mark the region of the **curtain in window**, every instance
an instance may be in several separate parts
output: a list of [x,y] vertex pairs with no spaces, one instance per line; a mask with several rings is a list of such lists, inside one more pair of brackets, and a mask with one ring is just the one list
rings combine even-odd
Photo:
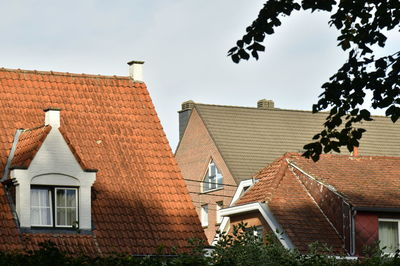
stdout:
[[381,249],[385,247],[384,252],[387,253],[394,253],[398,248],[399,241],[398,232],[398,222],[384,221],[379,221],[379,235],[380,247]]
[[31,225],[36,226],[48,226],[52,224],[51,219],[52,219],[51,214],[51,195],[49,190],[47,189],[31,189]]
[[76,206],[77,206],[76,201],[76,190],[74,189],[57,189],[56,196],[56,203],[57,225],[60,226],[71,226],[77,221],[76,214],[77,209]]

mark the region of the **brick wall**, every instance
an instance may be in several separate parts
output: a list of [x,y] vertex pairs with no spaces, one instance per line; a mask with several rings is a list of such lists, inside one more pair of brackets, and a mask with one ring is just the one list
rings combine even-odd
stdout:
[[[181,170],[199,217],[202,204],[208,204],[209,212],[209,219],[208,226],[204,228],[207,238],[211,244],[218,226],[216,219],[216,202],[223,202],[223,207],[228,207],[233,196],[236,190],[237,185],[217,148],[196,109],[194,109],[189,119],[188,124],[176,151],[175,156]],[[201,193],[201,184],[207,171],[208,165],[212,158],[223,176],[223,183],[226,185],[221,189],[206,193]]]
[[253,212],[250,212],[242,214],[236,215],[230,217],[230,227],[228,232],[232,234],[233,227],[238,224],[242,222],[247,223],[247,227],[259,226],[263,226],[263,237],[264,241],[266,239],[266,235],[270,232],[272,232],[268,224],[257,210]]

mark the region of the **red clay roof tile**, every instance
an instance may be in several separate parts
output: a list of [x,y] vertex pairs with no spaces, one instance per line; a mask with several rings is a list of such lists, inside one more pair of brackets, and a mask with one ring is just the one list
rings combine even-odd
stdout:
[[[107,76],[4,69],[0,70],[0,111],[2,115],[0,119],[0,158],[2,162],[0,168],[2,172],[9,154],[16,128],[32,128],[42,124],[44,119],[43,109],[50,106],[61,108],[61,130],[75,153],[85,167],[98,169],[97,178],[93,186],[92,214],[94,229],[92,235],[38,234],[19,234],[16,224],[12,217],[10,205],[3,191],[4,186],[0,185],[0,206],[10,215],[0,216],[5,225],[0,227],[0,250],[14,250],[15,244],[19,249],[38,248],[37,244],[43,240],[53,240],[60,248],[77,253],[85,249],[85,254],[102,255],[122,251],[135,254],[144,254],[155,253],[159,245],[173,245],[184,249],[187,239],[195,237],[205,239],[204,234],[193,205],[158,118],[145,84],[134,82],[128,77]],[[34,132],[26,133],[24,141],[20,143],[21,147],[27,144],[26,149],[20,148],[16,161],[26,163],[33,155],[44,135],[29,136]],[[176,199],[182,207],[171,215],[168,210],[176,207]],[[174,191],[166,191],[169,186],[174,186]],[[165,206],[165,208],[156,208],[152,206]],[[122,236],[126,241],[119,241]]]

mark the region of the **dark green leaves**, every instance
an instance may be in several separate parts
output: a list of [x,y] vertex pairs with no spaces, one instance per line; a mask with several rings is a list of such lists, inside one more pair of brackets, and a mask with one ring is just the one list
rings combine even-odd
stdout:
[[365,109],[361,108],[365,101],[366,91],[372,94],[371,107],[387,109],[385,114],[395,123],[400,117],[400,51],[393,54],[379,58],[375,56],[372,47],[377,46],[384,47],[387,39],[385,35],[387,31],[398,29],[400,25],[400,1],[396,0],[383,1],[377,0],[350,1],[320,0],[268,0],[260,11],[256,20],[246,29],[246,33],[228,53],[236,64],[242,59],[247,60],[251,57],[259,59],[259,52],[264,52],[265,48],[261,43],[266,36],[275,33],[275,28],[281,25],[280,16],[290,15],[296,10],[326,11],[331,13],[329,24],[338,30],[338,46],[345,51],[348,51],[348,59],[329,80],[322,85],[323,92],[319,96],[319,101],[312,106],[313,113],[326,110],[330,111],[321,131],[313,137],[313,142],[304,146],[306,157],[318,160],[322,152],[340,152],[340,148],[344,146],[350,151],[358,145],[364,131],[356,126],[360,123],[372,120],[370,112]]

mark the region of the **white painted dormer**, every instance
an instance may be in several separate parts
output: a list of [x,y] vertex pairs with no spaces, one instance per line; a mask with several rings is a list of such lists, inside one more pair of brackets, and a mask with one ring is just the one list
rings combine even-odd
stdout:
[[45,124],[52,127],[45,138],[43,142],[26,169],[11,168],[10,173],[10,177],[15,186],[15,202],[19,223],[21,228],[32,229],[40,227],[58,229],[78,228],[84,230],[92,230],[91,209],[91,188],[96,179],[96,171],[83,169],[75,157],[60,131],[60,109],[47,109],[45,117]]

